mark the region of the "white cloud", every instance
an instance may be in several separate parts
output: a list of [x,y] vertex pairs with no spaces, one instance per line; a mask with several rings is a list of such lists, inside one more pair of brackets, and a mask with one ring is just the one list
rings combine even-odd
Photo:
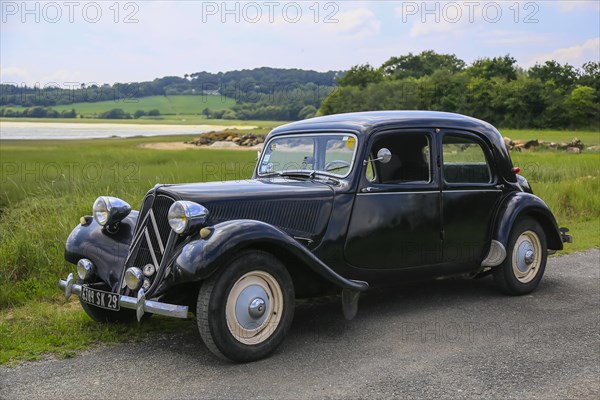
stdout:
[[529,59],[526,64],[527,67],[534,65],[537,62],[542,63],[549,60],[554,60],[562,64],[568,63],[576,67],[579,67],[585,63],[591,61],[600,61],[600,37],[591,39],[581,44],[569,47],[557,49],[551,52],[537,55]]
[[360,39],[378,34],[381,27],[381,22],[369,8],[359,8],[353,10],[345,11],[338,14],[335,18],[338,22],[323,25],[327,31],[343,37],[355,39]]
[[13,83],[30,82],[31,76],[29,72],[23,68],[15,66],[10,66],[6,67],[0,66],[0,82],[5,83]]
[[571,12],[579,10],[589,10],[593,11],[600,12],[600,2],[594,0],[590,1],[576,0],[564,0],[562,1],[551,2],[551,4],[558,7],[560,11],[565,12]]
[[519,46],[537,44],[542,44],[548,41],[549,39],[548,35],[544,34],[536,34],[524,31],[508,30],[492,30],[485,32],[481,32],[479,36],[482,38],[482,43],[490,45],[502,45]]

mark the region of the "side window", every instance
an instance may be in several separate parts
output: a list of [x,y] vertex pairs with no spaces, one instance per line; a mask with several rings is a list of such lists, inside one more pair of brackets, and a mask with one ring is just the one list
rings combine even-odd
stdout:
[[375,159],[378,151],[382,148],[388,148],[392,154],[391,160],[386,165],[379,162],[371,163],[374,171],[367,167],[366,177],[376,183],[387,184],[416,183],[427,183],[431,181],[430,152],[429,138],[426,134],[398,132],[380,137],[374,143],[371,149],[370,154],[371,159]]
[[369,182],[375,182],[375,171],[373,167],[373,163],[371,162],[370,161],[367,165],[366,170],[366,177]]
[[443,137],[443,158],[444,178],[447,183],[490,183],[492,180],[490,169],[486,159],[485,152],[479,143],[470,138],[458,135],[448,134]]

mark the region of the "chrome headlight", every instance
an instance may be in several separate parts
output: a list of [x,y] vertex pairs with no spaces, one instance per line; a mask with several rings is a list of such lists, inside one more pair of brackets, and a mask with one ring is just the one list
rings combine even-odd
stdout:
[[121,221],[131,212],[131,208],[128,203],[118,198],[106,196],[101,196],[96,199],[93,205],[92,214],[97,223],[103,226],[108,225],[112,225]]
[[173,231],[179,234],[187,233],[196,228],[200,228],[205,223],[208,218],[209,213],[207,209],[203,206],[194,202],[188,201],[176,201],[170,208],[168,214],[168,221]]
[[87,282],[91,280],[95,273],[95,267],[93,263],[88,259],[80,259],[77,264],[77,272],[78,276],[83,282]]
[[130,290],[138,290],[142,286],[143,282],[143,275],[142,271],[138,268],[134,267],[131,267],[126,270],[124,278],[125,282],[127,286]]

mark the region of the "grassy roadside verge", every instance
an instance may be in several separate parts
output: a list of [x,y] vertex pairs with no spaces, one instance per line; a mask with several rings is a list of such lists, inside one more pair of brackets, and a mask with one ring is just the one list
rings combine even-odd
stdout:
[[[11,365],[24,360],[36,360],[50,354],[60,357],[70,357],[80,350],[99,345],[140,339],[156,332],[170,332],[194,328],[192,320],[185,321],[156,317],[145,323],[125,326],[108,326],[95,323],[84,314],[74,297],[65,305],[56,286],[57,280],[75,269],[63,260],[64,241],[81,216],[90,212],[92,202],[100,194],[110,194],[124,199],[137,209],[145,192],[157,183],[236,180],[249,178],[257,154],[253,151],[201,150],[164,151],[140,148],[140,144],[189,140],[194,136],[170,136],[147,138],[53,141],[0,141],[1,178],[0,205],[0,363]],[[511,153],[515,165],[522,167],[535,192],[549,204],[561,226],[569,226],[576,242],[566,248],[566,253],[600,246],[600,153],[594,152],[572,155],[556,151]],[[553,139],[546,139],[543,131],[535,134],[502,131],[513,139],[568,140],[576,136],[591,145],[598,136],[596,132],[571,132],[553,131],[547,134]]]
[[5,364],[9,366],[15,365],[22,361],[33,361],[53,356],[61,358],[73,357],[80,351],[125,342],[141,340],[151,334],[180,332],[195,329],[195,320],[189,319],[185,320],[155,316],[141,324],[134,323],[122,325],[112,324],[100,324],[93,321],[83,312],[75,295],[66,303],[58,297],[55,301],[31,302],[19,307],[0,311],[0,365]]

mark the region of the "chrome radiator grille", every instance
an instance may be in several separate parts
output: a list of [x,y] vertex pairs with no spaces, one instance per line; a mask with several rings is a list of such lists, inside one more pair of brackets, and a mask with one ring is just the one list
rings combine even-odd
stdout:
[[[158,273],[169,250],[169,241],[172,231],[168,223],[168,211],[170,207],[176,200],[163,194],[150,194],[144,198],[138,219],[134,236],[127,260],[126,261],[124,271],[130,267],[136,267],[143,270],[146,265],[150,264],[154,266],[154,274],[149,277],[151,288]],[[124,288],[123,276],[121,287]]]

